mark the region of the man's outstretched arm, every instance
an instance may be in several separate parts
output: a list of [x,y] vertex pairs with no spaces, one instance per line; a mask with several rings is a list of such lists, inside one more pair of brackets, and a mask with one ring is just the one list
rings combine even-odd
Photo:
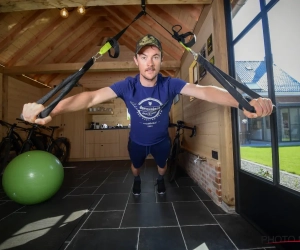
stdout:
[[[238,108],[239,103],[229,94],[229,92],[222,88],[217,87],[213,86],[202,86],[188,83],[181,89],[181,94],[194,97],[200,99],[204,100],[221,105],[233,107]],[[250,101],[250,105],[254,106],[256,113],[247,112],[244,108],[244,114],[249,118],[253,118],[266,116],[272,114],[273,104],[269,98],[257,98],[259,99],[254,99]]]
[[114,91],[109,87],[105,87],[98,90],[94,91],[83,92],[79,94],[69,97],[60,101],[50,114],[50,115],[44,118],[37,118],[38,114],[45,109],[44,105],[35,103],[28,103],[23,106],[23,110],[22,112],[24,120],[34,123],[41,124],[45,124],[50,122],[54,116],[69,112],[72,112],[88,108],[90,107],[117,97]]

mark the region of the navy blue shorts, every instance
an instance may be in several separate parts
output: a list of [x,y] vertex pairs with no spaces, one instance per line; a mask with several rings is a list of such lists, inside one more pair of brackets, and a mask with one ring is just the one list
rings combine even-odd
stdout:
[[139,168],[143,165],[145,160],[149,153],[150,154],[152,155],[156,163],[160,168],[164,168],[167,162],[167,160],[169,156],[171,145],[170,138],[167,138],[160,142],[156,144],[149,146],[145,146],[137,144],[129,139],[128,144],[128,149],[130,157],[132,163],[135,168]]

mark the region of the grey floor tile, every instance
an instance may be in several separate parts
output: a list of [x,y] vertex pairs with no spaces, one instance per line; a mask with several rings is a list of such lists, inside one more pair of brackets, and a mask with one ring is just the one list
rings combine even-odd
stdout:
[[88,229],[107,228],[119,228],[120,223],[124,212],[122,211],[109,211],[105,212],[92,212],[92,213],[84,224],[82,228],[83,229]]
[[176,226],[178,225],[173,208],[171,203],[142,203],[138,204],[128,204],[125,212],[121,227],[148,227],[169,226]]
[[105,229],[103,230],[80,230],[74,239],[66,249],[69,250],[100,250],[98,249],[105,250],[125,250],[136,249],[137,244],[138,240],[138,235],[139,229]]
[[191,187],[199,197],[201,200],[211,200],[211,198],[205,193],[201,187]]
[[219,250],[236,250],[236,248],[229,239],[223,231],[218,225],[208,225],[206,226],[189,226],[183,227],[181,228],[183,233],[186,244],[188,248],[188,250],[200,249]]
[[96,190],[95,194],[103,194],[120,193],[128,193],[131,191],[132,183],[104,183]]
[[197,186],[198,186],[194,181],[192,178],[188,177],[179,177],[181,178],[177,178],[176,181],[179,187]]
[[128,203],[155,203],[156,201],[156,196],[154,192],[150,192],[152,193],[141,193],[141,195],[136,196],[131,193],[129,198]]
[[166,202],[185,201],[195,201],[199,200],[199,199],[192,189],[189,187],[181,187],[177,188],[169,187],[170,188],[166,188],[166,193],[163,195],[157,195],[157,202]]
[[104,195],[103,200],[102,198],[100,202],[97,206],[94,211],[114,210],[124,210],[128,199],[128,194],[106,194],[108,195]]
[[205,205],[209,210],[212,214],[227,214],[221,207],[217,205],[212,201],[203,201],[203,202]]
[[141,250],[164,250],[168,249],[177,250],[184,250],[186,249],[184,243],[182,235],[180,231],[179,227],[169,227],[167,228],[141,228],[139,238],[139,242],[138,249]]
[[124,177],[117,177],[110,175],[111,176],[107,177],[103,183],[123,183],[124,179]]
[[94,192],[97,188],[98,187],[78,187],[80,188],[76,188],[68,195],[78,195],[93,194]]
[[123,177],[123,180],[128,174],[132,175],[131,172],[132,171],[127,170],[124,170],[120,171],[113,171],[111,175],[109,176],[114,177]]
[[213,217],[202,203],[201,201],[197,202],[175,202],[173,203],[179,222],[180,226],[187,225],[194,225],[213,224],[217,224],[216,220]]
[[237,247],[242,249],[253,248],[266,247],[267,245],[263,243],[263,239],[261,234],[253,227],[239,215],[216,215],[214,216],[219,223],[228,235],[233,241],[237,246]]
[[19,209],[23,207],[24,206],[19,204],[12,201],[10,200],[6,202],[0,206],[0,219],[2,219],[6,217],[7,216],[8,216]]

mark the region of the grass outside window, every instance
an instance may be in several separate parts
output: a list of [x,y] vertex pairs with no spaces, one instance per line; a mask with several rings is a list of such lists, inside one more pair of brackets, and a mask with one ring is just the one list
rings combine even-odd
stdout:
[[[288,172],[294,174],[300,175],[300,146],[288,146],[284,147],[279,147],[279,156],[280,170]],[[240,149],[241,155],[241,159],[243,159],[263,165],[267,166],[272,167],[271,148],[269,147],[241,147]]]

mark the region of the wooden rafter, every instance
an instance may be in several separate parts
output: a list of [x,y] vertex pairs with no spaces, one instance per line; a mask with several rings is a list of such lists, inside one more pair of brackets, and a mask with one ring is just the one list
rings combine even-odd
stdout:
[[43,41],[45,38],[61,24],[61,17],[59,16],[48,25],[43,31],[38,34],[38,37],[34,37],[25,44],[25,46],[24,46],[14,54],[12,58],[6,63],[6,66],[9,67],[13,66],[18,60],[20,58],[27,53],[35,46],[39,43]]
[[[163,48],[169,55],[178,60],[180,60],[181,56],[182,53],[184,49],[183,48],[179,43],[174,40],[174,44],[168,39],[171,38],[171,37],[169,33],[152,19],[152,18],[147,15],[141,17],[141,20],[138,20],[135,24],[134,22],[133,26],[137,26],[141,31],[143,28],[143,33],[144,35],[150,33],[154,35],[155,36],[160,37],[161,42],[165,45]],[[138,11],[138,9],[134,6],[131,7],[131,8],[126,11],[125,7],[119,7],[117,8],[122,8],[124,14],[131,14],[130,18],[133,19]],[[177,50],[181,51],[181,53],[177,53]]]
[[[98,31],[98,34],[97,32],[93,32],[88,36],[84,38],[86,39],[80,39],[80,41],[77,45],[72,51],[72,55],[67,60],[63,60],[68,63],[73,62],[74,62],[84,54],[86,50],[90,50],[91,47],[95,47],[95,46],[99,41],[101,38],[101,31]],[[50,84],[52,80],[56,78],[58,73],[50,76],[49,76],[45,82],[48,84]]]
[[[107,1],[99,0],[64,0],[60,1],[54,0],[46,0],[42,1],[36,0],[1,0],[0,7],[0,12],[9,12],[29,10],[48,9],[57,9],[67,7],[77,7],[83,5],[87,7],[92,6],[100,6],[121,5],[141,5],[141,0],[105,0]],[[152,4],[211,4],[213,0],[147,0],[147,5]]]
[[84,21],[88,20],[86,19],[79,18],[71,27],[69,27],[67,31],[63,32],[50,44],[45,48],[38,53],[35,57],[28,62],[30,64],[36,64],[43,61],[50,53],[60,46],[61,43],[65,42],[68,38],[70,36],[71,36],[76,29],[80,28],[80,26],[84,24]]
[[91,34],[95,34],[95,33],[97,29],[96,27],[93,27],[87,30],[83,33],[75,40],[70,42],[69,45],[64,48],[53,60],[54,63],[58,63],[62,61],[64,57],[65,59],[68,55],[69,54],[73,52],[79,44]]
[[181,25],[183,30],[181,31],[185,32],[190,31],[190,28],[186,26],[184,20],[180,19],[175,16],[170,15],[170,13],[166,11],[166,7],[164,8],[158,5],[150,5],[148,6],[147,7],[147,13],[149,13],[153,18],[157,19],[158,16],[163,16],[163,19],[172,25],[180,24]]
[[[152,31],[152,27],[148,27],[148,29],[141,27],[140,23],[135,22],[130,26],[126,32],[132,34],[132,38],[134,38],[133,44],[136,44],[137,40],[141,38],[143,36],[149,33]],[[116,12],[118,16],[115,17],[118,17],[113,19],[111,18],[110,20],[120,27],[120,26],[124,28],[132,21],[132,19],[125,17],[123,12],[119,11],[116,7],[105,8],[112,14]],[[178,60],[180,60],[180,55],[176,54],[172,49],[172,47],[166,46],[164,48],[164,53],[168,54],[171,58]],[[166,41],[164,37],[162,41]],[[123,24],[125,20],[126,24]],[[119,25],[116,23],[119,22]],[[145,17],[140,17],[143,18]]]
[[27,18],[14,27],[10,32],[6,34],[6,36],[0,43],[0,52],[6,49],[15,38],[26,30],[30,25],[32,23],[38,19],[40,15],[44,13],[46,11],[44,10],[37,10],[39,11],[35,11],[29,14]]
[[[4,74],[14,75],[27,74],[41,74],[64,73],[72,73],[80,69],[83,65],[83,63],[60,63],[56,64],[43,64],[36,67],[36,65],[24,66],[16,66],[9,68],[5,67],[3,70]],[[136,71],[137,67],[133,61],[124,61],[102,62],[96,62],[89,70],[89,72],[94,72],[117,71]],[[161,67],[162,70],[177,70],[180,66],[180,62],[176,61],[163,61]]]

